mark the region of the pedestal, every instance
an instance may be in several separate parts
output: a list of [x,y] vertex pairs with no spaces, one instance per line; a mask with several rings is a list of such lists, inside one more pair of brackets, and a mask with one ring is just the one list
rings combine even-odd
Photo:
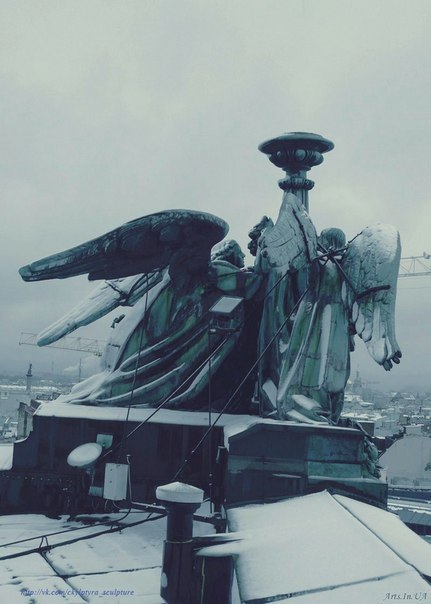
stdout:
[[270,502],[320,491],[327,489],[386,509],[387,495],[387,484],[381,480],[370,475],[367,468],[365,448],[365,435],[358,429],[282,422],[261,422],[230,438],[226,490],[226,499],[228,507],[254,503]]

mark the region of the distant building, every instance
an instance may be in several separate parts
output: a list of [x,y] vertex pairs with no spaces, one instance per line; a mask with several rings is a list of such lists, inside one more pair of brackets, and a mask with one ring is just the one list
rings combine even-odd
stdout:
[[431,438],[422,435],[421,426],[407,426],[405,437],[394,444],[380,459],[380,463],[388,468],[388,482],[390,486],[412,486],[431,487]]
[[352,393],[356,395],[362,395],[362,391],[363,387],[362,380],[360,376],[359,371],[356,371],[356,375],[355,378],[352,383]]

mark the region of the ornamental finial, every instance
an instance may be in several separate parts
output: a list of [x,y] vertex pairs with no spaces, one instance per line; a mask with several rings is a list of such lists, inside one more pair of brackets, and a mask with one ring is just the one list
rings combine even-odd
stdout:
[[300,132],[290,132],[266,141],[259,145],[259,150],[266,154],[272,163],[286,172],[286,177],[279,181],[279,186],[285,191],[293,191],[300,199],[308,212],[308,191],[313,188],[315,182],[305,177],[308,171],[313,167],[322,163],[324,158],[322,154],[333,149],[334,145],[331,141],[317,134]]

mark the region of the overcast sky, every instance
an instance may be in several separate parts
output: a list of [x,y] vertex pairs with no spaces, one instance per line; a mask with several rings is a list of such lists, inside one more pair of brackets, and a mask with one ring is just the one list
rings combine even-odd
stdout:
[[[261,0],[160,0],[0,1],[0,82],[2,219],[0,223],[2,289],[0,370],[21,370],[24,374],[31,359],[36,374],[55,367],[58,371],[77,362],[79,354],[18,346],[20,332],[38,332],[64,313],[94,286],[81,277],[68,280],[25,284],[17,273],[20,266],[94,237],[139,216],[169,208],[187,208],[212,212],[230,222],[230,235],[246,246],[248,229],[266,213],[276,219],[282,195],[276,181],[283,175],[257,149],[258,143],[287,131],[312,131],[334,140],[335,148],[309,175],[317,183],[310,195],[310,213],[318,230],[330,226],[342,227],[350,238],[368,224],[390,221],[400,229],[405,257],[430,252],[431,126],[431,3],[427,0]],[[430,354],[431,277],[400,279],[397,314],[399,341],[404,354],[401,365],[388,374],[367,357],[359,340],[351,367],[382,388],[431,389]],[[81,336],[107,338],[110,323],[106,320],[76,333]]]

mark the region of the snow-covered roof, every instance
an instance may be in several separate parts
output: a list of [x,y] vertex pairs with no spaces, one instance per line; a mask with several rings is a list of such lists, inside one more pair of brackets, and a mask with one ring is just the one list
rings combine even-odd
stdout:
[[[85,418],[90,419],[116,421],[124,421],[127,416],[129,421],[142,421],[154,412],[155,408],[146,408],[132,407],[129,413],[127,407],[95,406],[55,402],[36,401],[40,404],[34,415],[49,417]],[[208,425],[208,412],[202,412],[165,409],[160,409],[150,421],[162,423],[168,423],[198,425]],[[266,419],[252,415],[237,415],[225,413],[217,423],[222,426],[227,426],[235,423],[243,423],[249,425],[259,423],[292,425],[309,431],[309,426],[299,424],[295,422]],[[344,431],[349,428],[331,426],[324,424],[319,424],[319,428]],[[213,409],[212,417],[213,421],[218,414]]]
[[431,503],[428,501],[408,500],[403,498],[401,499],[394,497],[388,499],[388,508],[392,511],[396,512],[403,522],[407,524],[413,524],[431,527]]
[[387,593],[428,593],[431,598],[431,587],[420,574],[431,576],[431,547],[402,523],[396,515],[346,497],[322,492],[275,503],[237,508],[228,511],[229,530],[238,532],[239,541],[206,548],[200,552],[209,555],[237,554],[236,568],[242,601],[285,602],[336,604],[359,604],[384,601]]
[[[78,522],[49,519],[41,515],[17,515],[13,516],[0,516],[0,601],[9,604],[104,604],[165,604],[160,595],[160,581],[163,550],[163,541],[166,537],[166,518],[124,528],[121,532],[109,533],[73,543],[60,545],[66,541],[100,532],[110,527],[86,526]],[[84,526],[82,530],[50,536],[47,543],[57,546],[43,554],[35,553],[1,561],[2,557],[39,547],[41,535]],[[147,517],[149,512],[132,512],[122,523],[130,524]],[[197,522],[193,525],[195,534],[202,535],[212,532],[212,526]],[[35,536],[39,537],[32,541],[9,546],[3,544]],[[125,515],[121,514],[110,515],[113,520]]]
[[[80,418],[103,421],[121,421],[140,422],[146,421],[153,423],[198,426],[207,427],[209,419],[207,412],[181,411],[166,409],[161,409],[154,414],[155,408],[131,408],[129,413],[127,407],[110,407],[94,406],[56,402],[47,402],[37,401],[40,405],[33,415],[47,417]],[[257,424],[288,425],[293,426],[297,429],[309,430],[310,426],[289,421],[274,420],[252,415],[237,415],[224,413],[215,424],[223,428],[226,444],[229,438],[244,431],[252,426]],[[336,427],[323,424],[319,424],[319,429],[327,429],[333,431],[351,431],[351,428]],[[217,419],[218,413],[213,411],[211,419],[212,423]]]
[[[54,402],[46,402],[38,401],[40,405],[35,412],[35,415],[47,417],[80,418],[111,421],[124,421],[127,417],[130,422],[140,422],[146,420],[150,415],[154,413],[155,409],[151,408],[131,408],[129,413],[127,407],[95,406]],[[208,426],[208,413],[188,411],[179,411],[167,409],[160,409],[153,417],[149,419],[150,422],[180,424],[197,425]],[[242,415],[234,415],[224,414],[218,423],[222,426],[237,422],[244,423],[258,419],[257,417]],[[215,414],[213,411],[213,421],[215,418]]]
[[[29,604],[40,604],[60,602],[66,604],[118,602],[121,596],[102,595],[102,591],[125,590],[134,592],[120,599],[131,604],[158,604],[163,602],[159,595],[161,556],[161,544],[166,520],[162,519],[156,522],[125,529],[123,533],[107,534],[55,548],[45,554],[33,553],[21,557],[0,561],[0,590],[2,602]],[[54,520],[36,515],[0,516],[0,559],[5,556],[38,547],[41,538],[5,548],[4,543],[80,526],[77,522],[69,523],[64,520]],[[103,527],[87,527],[81,531],[48,537],[49,544],[55,545],[79,536],[87,536],[91,533],[100,532]],[[133,513],[128,519],[136,520],[138,515]]]
[[[241,601],[276,602],[306,604],[358,604],[385,601],[386,594],[417,594],[426,594],[423,600],[431,598],[431,587],[422,576],[431,576],[431,547],[408,528],[393,514],[348,498],[323,492],[265,505],[254,505],[228,510],[230,532],[228,542],[203,548],[200,552],[206,555],[237,555],[236,570],[241,591]],[[80,604],[86,602],[93,604],[163,604],[159,594],[163,543],[166,533],[166,518],[124,528],[121,532],[107,533],[71,543],[66,542],[100,532],[104,527],[83,525],[75,521],[49,519],[41,515],[0,516],[0,601],[28,604]],[[48,543],[54,547],[42,555],[30,551],[41,545],[41,535],[84,526],[83,531],[48,536]],[[207,535],[211,530],[207,524],[194,523],[194,535]],[[147,517],[147,513],[133,512],[122,522],[130,524]],[[7,543],[34,536],[33,540],[11,546]],[[1,561],[3,557],[17,553],[26,555]],[[234,602],[239,602],[235,593]]]

